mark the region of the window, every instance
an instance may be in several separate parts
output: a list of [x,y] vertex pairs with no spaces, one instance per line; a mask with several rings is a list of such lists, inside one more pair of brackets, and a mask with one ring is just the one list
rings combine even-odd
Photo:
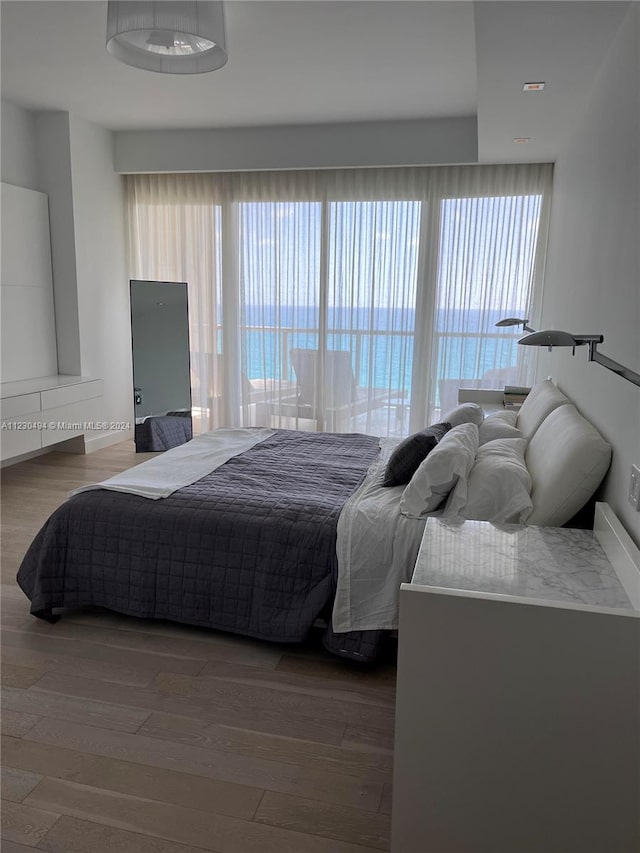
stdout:
[[128,178],[133,277],[186,280],[189,284],[194,403],[201,415],[201,426],[269,424],[274,426],[403,435],[437,418],[455,399],[458,384],[500,387],[507,382],[526,383],[532,373],[513,329],[495,329],[496,320],[509,314],[535,318],[550,192],[550,166],[526,166],[393,169],[215,175],[133,176]]

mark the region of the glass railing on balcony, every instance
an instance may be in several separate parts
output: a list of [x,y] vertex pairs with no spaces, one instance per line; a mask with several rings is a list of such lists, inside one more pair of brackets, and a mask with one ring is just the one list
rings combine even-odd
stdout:
[[[522,354],[517,345],[519,335],[500,332],[435,332],[432,349],[436,354],[424,376],[430,383],[430,416],[436,418],[456,404],[458,387],[501,388],[510,383],[521,383],[527,379],[517,358]],[[331,328],[324,333],[327,351],[348,351],[351,355],[351,365],[355,387],[375,392],[387,392],[389,401],[386,407],[395,410],[386,413],[388,424],[393,423],[393,432],[407,430],[411,397],[415,336],[415,332],[377,329],[372,330]],[[239,330],[242,342],[243,404],[248,405],[269,403],[273,408],[284,401],[290,403],[297,393],[298,383],[291,357],[291,350],[318,350],[319,330],[302,327],[268,327],[244,324]],[[209,386],[209,398],[220,397],[222,393],[220,379],[208,368],[206,380]],[[192,364],[202,363],[202,355],[193,354]],[[378,412],[378,422],[385,413]],[[214,357],[204,354],[205,361]],[[396,416],[396,408],[403,416]],[[222,341],[219,333],[220,350]]]

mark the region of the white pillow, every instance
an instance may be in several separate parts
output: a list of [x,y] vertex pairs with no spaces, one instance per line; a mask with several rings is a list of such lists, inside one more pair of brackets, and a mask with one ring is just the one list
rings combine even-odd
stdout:
[[581,415],[573,405],[562,405],[550,413],[533,436],[527,447],[526,460],[533,481],[532,498],[534,510],[528,520],[530,524],[559,527],[571,519],[586,503],[598,487],[607,472],[611,459],[611,447],[594,427]]
[[517,425],[526,439],[530,440],[546,417],[558,407],[570,403],[568,399],[554,384],[551,380],[546,380],[535,385],[525,399],[517,415]]
[[515,439],[523,437],[521,431],[513,425],[511,425],[501,418],[489,417],[479,426],[479,442],[480,446],[484,445],[488,442],[499,439],[504,439],[511,438]]
[[503,422],[511,426],[516,426],[518,412],[513,410],[504,409],[495,412],[487,416],[484,420],[494,420]]
[[462,424],[472,423],[478,426],[483,422],[484,416],[483,408],[475,403],[467,402],[459,405],[447,412],[441,419],[442,422],[450,423],[452,427],[458,426]]
[[472,423],[465,423],[452,428],[419,466],[403,493],[400,504],[400,512],[407,517],[419,518],[434,510],[443,502],[459,480],[465,480],[473,464],[478,447],[478,427]]
[[477,456],[466,483],[459,481],[449,498],[442,517],[462,517],[468,519],[489,521],[495,523],[524,523],[531,512],[533,504],[530,496],[532,481],[523,458],[528,443],[522,438],[508,438],[490,441],[478,449]]

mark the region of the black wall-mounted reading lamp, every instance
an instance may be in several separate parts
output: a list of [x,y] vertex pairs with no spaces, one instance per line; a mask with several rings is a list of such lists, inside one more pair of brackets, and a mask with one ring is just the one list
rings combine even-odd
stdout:
[[517,326],[522,325],[524,332],[534,333],[536,331],[528,325],[528,319],[518,318],[508,317],[510,318],[505,318],[495,323],[495,327],[500,327]]
[[603,342],[603,335],[573,335],[565,331],[555,330],[545,330],[530,334],[519,340],[519,344],[529,346],[546,346],[550,352],[554,346],[568,346],[572,347],[574,355],[576,346],[588,345],[589,349],[588,359],[601,365],[634,384],[640,387],[640,374],[597,351],[597,345]]

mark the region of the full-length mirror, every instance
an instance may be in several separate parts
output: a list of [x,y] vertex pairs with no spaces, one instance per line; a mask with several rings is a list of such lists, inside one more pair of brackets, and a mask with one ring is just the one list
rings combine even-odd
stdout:
[[189,335],[187,287],[186,283],[131,280],[130,286],[133,364],[133,389],[135,412],[135,439],[137,452],[163,451],[192,439]]

